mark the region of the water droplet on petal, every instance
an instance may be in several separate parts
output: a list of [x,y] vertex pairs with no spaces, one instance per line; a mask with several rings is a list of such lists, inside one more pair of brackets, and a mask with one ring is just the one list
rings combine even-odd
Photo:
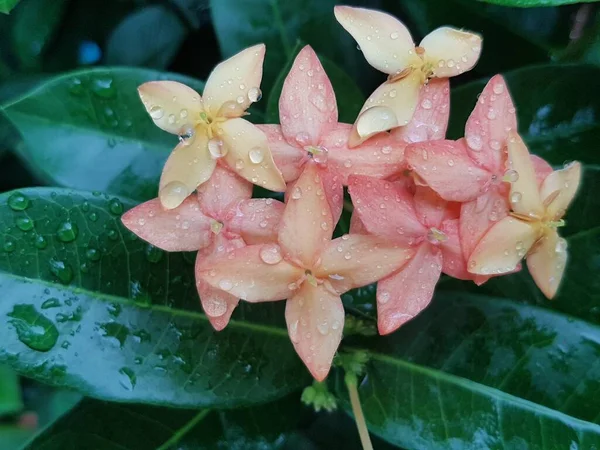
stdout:
[[493,87],[493,92],[498,95],[502,94],[504,91],[504,85],[501,83],[496,83]]
[[477,135],[470,135],[466,137],[467,143],[467,144],[471,150],[475,151],[479,151],[482,149],[483,145],[482,141],[481,136]]
[[257,87],[252,87],[248,92],[248,98],[252,103],[257,102],[261,100],[262,96],[262,91]]
[[159,195],[162,205],[170,209],[174,208],[180,205],[191,192],[186,185],[182,183],[177,181],[173,181],[161,189]]
[[520,202],[522,198],[522,194],[519,192],[513,192],[510,197],[511,204],[512,203],[516,203]]
[[303,146],[308,145],[310,138],[310,136],[305,132],[300,132],[295,136],[295,141],[296,139],[297,143]]
[[491,140],[489,144],[492,149],[497,151],[501,149],[502,145],[501,145],[500,141],[496,140]]
[[221,289],[225,291],[228,291],[232,289],[233,288],[233,284],[230,280],[226,279],[223,279],[219,281],[218,286]]
[[294,343],[298,343],[300,339],[299,340],[298,325],[298,320],[296,320],[289,325],[289,329],[288,329],[290,337],[290,338]]
[[262,148],[258,147],[253,147],[249,152],[249,158],[252,163],[256,164],[260,164],[264,159],[264,152]]
[[559,238],[556,244],[555,248],[555,252],[558,253],[566,253],[568,244],[567,245],[567,241],[563,238]]
[[221,158],[227,154],[227,146],[225,146],[222,140],[213,138],[209,140],[208,144],[208,148],[209,152],[214,159]]
[[282,256],[280,247],[276,244],[266,244],[261,247],[259,254],[262,261],[270,265],[278,264],[282,260]]
[[317,330],[318,328],[319,333],[325,336],[328,334],[330,329],[329,324],[327,321],[323,321],[317,325]]
[[302,197],[302,191],[300,187],[297,186],[293,188],[292,195],[292,199],[298,200],[299,199]]
[[222,299],[217,297],[218,298],[211,298],[203,302],[203,306],[206,313],[208,315],[211,317],[220,317],[224,315],[227,311],[228,307],[226,302]]
[[517,171],[512,169],[509,169],[504,173],[503,180],[507,182],[514,182],[518,181],[519,177],[519,175]]
[[422,100],[421,105],[423,108],[424,109],[428,110],[432,108],[433,105],[431,100],[426,98],[427,99],[423,99],[423,102]]
[[390,39],[394,40],[398,39],[399,35],[399,33],[397,32],[392,32],[390,35]]
[[159,106],[152,106],[149,111],[151,118],[155,120],[158,120],[164,117],[164,113],[165,113],[163,108]]
[[386,291],[381,291],[383,292],[379,292],[377,296],[377,301],[381,304],[386,304],[390,299],[390,293]]

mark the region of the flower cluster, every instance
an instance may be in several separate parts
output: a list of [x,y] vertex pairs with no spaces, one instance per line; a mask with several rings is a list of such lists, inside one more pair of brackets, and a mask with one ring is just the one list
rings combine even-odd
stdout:
[[[141,238],[167,251],[199,251],[195,268],[198,290],[203,307],[215,330],[224,329],[240,299],[257,302],[287,299],[285,315],[291,342],[316,380],[325,379],[343,334],[344,310],[340,296],[345,292],[377,281],[378,328],[381,335],[393,332],[428,306],[441,273],[480,284],[489,278],[518,271],[524,258],[537,285],[549,299],[555,295],[566,265],[567,243],[556,233],[577,190],[582,170],[576,161],[555,172],[543,159],[530,154],[517,132],[516,112],[503,77],[494,76],[483,90],[466,125],[464,138],[456,141],[444,140],[449,116],[449,78],[472,69],[482,49],[479,35],[444,27],[431,32],[416,48],[405,26],[387,13],[338,5],[334,12],[341,25],[355,38],[369,63],[389,77],[368,99],[353,125],[340,123],[334,89],[315,52],[308,45],[298,55],[284,83],[279,102],[280,125],[254,125],[242,118],[251,103],[260,100],[260,85],[265,48],[262,44],[245,50],[217,66],[208,79],[202,96],[183,84],[167,81],[145,83],[139,90],[143,102],[156,125],[179,136],[180,142],[167,161],[160,181],[159,198],[140,205],[123,216],[123,223]],[[334,239],[333,233],[344,206],[343,186],[347,186],[354,206],[350,234]],[[271,199],[251,199],[252,184],[285,193],[285,203]]]

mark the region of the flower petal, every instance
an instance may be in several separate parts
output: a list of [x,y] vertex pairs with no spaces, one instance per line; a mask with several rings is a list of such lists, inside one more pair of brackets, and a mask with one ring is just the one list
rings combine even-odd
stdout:
[[509,130],[517,131],[517,121],[515,109],[507,85],[501,75],[495,75],[487,84],[479,96],[476,105],[465,126],[465,136],[470,157],[479,164],[491,172],[496,173],[502,169],[502,165]]
[[440,250],[428,244],[424,243],[418,247],[417,252],[401,270],[382,280],[378,283],[377,294],[377,304],[378,330],[381,335],[389,334],[414,317],[427,307],[431,300],[435,286],[440,276],[442,268],[442,258]]
[[[220,289],[214,288],[204,281],[198,276],[196,276],[196,285],[202,306],[211,324],[215,330],[219,331],[225,328],[229,321],[232,314],[239,302],[238,298]],[[228,240],[219,235],[213,244],[207,248],[199,251],[196,262],[196,267],[201,267],[204,259],[208,257],[226,254],[236,248],[241,248],[246,244],[240,239]]]
[[285,183],[281,174],[274,163],[268,144],[267,139],[263,132],[250,122],[240,118],[225,120],[221,125],[223,133],[221,137],[227,149],[227,153],[223,158],[230,168],[242,177],[257,185],[270,190],[285,191]]
[[368,230],[367,230],[362,221],[359,214],[354,212],[351,216],[350,222],[350,226],[349,228],[350,234],[369,234]]
[[445,138],[449,117],[450,107],[449,79],[433,79],[426,85],[421,87],[417,104],[416,109],[409,123],[405,126],[393,129],[391,133],[393,139],[407,144],[432,140],[440,140]]
[[195,197],[189,197],[177,208],[170,210],[165,210],[158,199],[154,199],[139,205],[125,213],[121,219],[124,226],[144,240],[157,247],[167,251],[194,251],[210,245],[212,235],[210,225],[212,220],[203,214]]
[[507,165],[509,169],[515,172],[511,186],[509,198],[512,210],[520,215],[542,217],[544,210],[540,197],[536,176],[529,152],[526,146],[519,135],[515,132],[510,132],[508,140],[508,156]]
[[517,265],[526,254],[538,238],[538,231],[536,227],[510,216],[508,216],[497,223],[484,235],[470,257],[467,267],[470,273],[484,275],[508,273],[515,270]]
[[374,91],[366,101],[354,125],[353,132],[349,140],[351,148],[356,146],[378,133],[402,126],[407,125],[414,115],[418,102],[421,85],[421,76],[416,70],[405,77],[397,81],[383,83]]
[[440,243],[440,248],[442,252],[442,271],[446,274],[455,278],[465,280],[473,279],[473,275],[468,272],[467,267],[467,262],[464,257],[459,234],[459,219],[450,219],[443,222],[441,226],[441,231],[447,236],[447,240]]
[[441,27],[429,33],[421,42],[419,45],[425,49],[425,61],[433,65],[434,76],[439,78],[452,77],[471,70],[477,62],[481,53],[482,39],[478,34],[463,31],[448,27]]
[[330,81],[313,49],[309,46],[305,46],[298,54],[284,82],[279,102],[280,119],[282,131],[287,141],[292,145],[296,144],[302,146],[319,145],[320,137],[338,121],[338,112],[335,94]]
[[237,175],[227,168],[217,165],[210,179],[197,188],[198,202],[203,212],[207,215],[222,222],[227,219],[227,215],[232,207],[242,200],[251,198],[252,192],[252,184]]
[[244,109],[248,108],[252,102],[249,95],[251,90],[259,89],[262,78],[265,49],[265,44],[259,44],[242,51],[217,65],[212,72],[207,80],[203,94],[204,103],[211,115],[215,115],[224,103],[231,101],[235,102]]
[[[542,158],[536,155],[532,154],[530,155],[536,176],[537,182],[540,189],[545,179],[549,175],[554,171],[551,165],[546,161]],[[541,197],[543,199],[546,197],[542,194]]]
[[581,164],[578,162],[573,162],[562,169],[553,172],[547,176],[543,183],[540,194],[546,205],[546,214],[555,219],[560,219],[564,214],[577,192],[581,178]]
[[285,314],[289,335],[296,351],[313,376],[318,381],[323,381],[327,376],[331,367],[332,361],[341,341],[344,322],[344,308],[340,297],[331,293],[322,285],[314,286],[309,283],[305,282],[297,293],[286,302]]
[[316,164],[311,163],[306,165],[302,174],[291,189],[280,226],[279,235],[279,242],[284,252],[291,260],[298,261],[306,267],[312,267],[318,258],[321,250],[331,240],[334,226],[331,210],[326,196],[320,171]]
[[375,10],[345,6],[335,6],[334,11],[337,20],[352,36],[357,42],[366,59],[371,66],[387,74],[393,74],[401,71],[419,60],[414,50],[415,45],[409,32],[405,25],[391,15]]
[[181,134],[181,130],[190,125],[187,119],[197,116],[203,107],[201,96],[193,89],[181,83],[173,81],[153,81],[142,84],[138,89],[140,97],[148,113],[156,125],[163,130],[173,134]]
[[323,279],[329,277],[329,284],[340,294],[354,288],[361,287],[379,280],[404,266],[414,253],[412,249],[398,244],[392,243],[385,237],[366,235],[345,235],[330,242],[328,246],[322,251],[320,264],[315,270],[315,277]]
[[269,147],[276,165],[286,182],[295,181],[300,175],[303,169],[304,164],[309,158],[307,152],[301,149],[296,145],[290,145],[284,138],[280,125],[264,124],[257,126],[267,137]]
[[322,167],[321,175],[326,197],[330,207],[332,216],[333,224],[337,224],[341,216],[343,208],[343,195],[344,195],[342,182],[344,178],[339,175],[334,171]]
[[462,204],[460,215],[460,230],[461,242],[464,257],[468,260],[476,246],[484,235],[500,220],[506,217],[509,211],[509,206],[505,195],[500,194],[498,189],[491,189],[474,200]]
[[247,244],[255,244],[273,242],[277,241],[279,225],[282,217],[285,205],[281,202],[273,199],[250,199],[239,202],[235,210],[235,215],[230,219],[227,227],[228,231],[238,234],[242,237]]
[[165,163],[161,177],[159,187],[159,197],[163,206],[168,209],[172,209],[178,206],[201,184],[208,180],[212,174],[216,166],[216,162],[210,155],[207,145],[208,141],[207,136],[202,133],[198,133],[195,137],[192,142],[182,142],[175,148]]
[[491,181],[492,174],[474,163],[468,155],[464,141],[430,141],[409,145],[405,152],[405,158],[410,167],[434,190],[445,200],[462,202],[472,200],[485,191]]
[[275,244],[258,244],[235,249],[226,254],[206,258],[196,266],[196,273],[197,277],[211,286],[250,302],[272,301],[285,299],[292,294],[289,285],[296,282],[304,275],[304,271],[283,259],[275,263],[277,258],[273,259],[273,252],[281,252]]
[[559,236],[554,229],[545,234],[528,256],[526,261],[529,270],[536,284],[547,298],[551,299],[555,296],[563,276],[567,260],[567,241]]
[[336,128],[323,137],[321,145],[329,150],[327,166],[330,171],[340,176],[342,184],[347,185],[349,175],[365,175],[376,178],[386,178],[396,173],[404,168],[404,145],[391,139],[388,135],[384,133],[374,137],[358,147],[352,149],[348,148],[348,140],[352,126],[345,124],[338,124]]
[[414,202],[417,220],[425,227],[429,228],[434,227],[439,228],[442,222],[448,214],[447,210],[448,202],[444,200],[432,189],[427,186],[417,186],[415,190]]
[[392,241],[410,244],[422,238],[428,232],[417,217],[412,195],[402,184],[361,176],[352,176],[349,180],[349,190],[355,210],[354,214],[359,216],[366,229],[373,234],[385,237]]

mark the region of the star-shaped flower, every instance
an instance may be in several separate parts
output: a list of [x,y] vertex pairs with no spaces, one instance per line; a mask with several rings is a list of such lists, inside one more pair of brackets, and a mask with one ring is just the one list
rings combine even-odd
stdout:
[[262,43],[242,51],[216,66],[206,83],[202,97],[194,90],[180,83],[172,81],[158,81],[145,83],[138,88],[143,103],[156,125],[167,132],[179,135],[181,141],[168,158],[162,173],[159,190],[159,198],[164,207],[170,209],[177,207],[200,185],[209,179],[218,163],[228,167],[242,177],[265,188],[278,191],[285,191],[285,183],[271,156],[266,137],[256,126],[241,118],[251,103],[259,100],[261,96],[260,86],[265,47]]
[[432,78],[446,78],[458,75],[471,69],[476,63],[480,55],[482,42],[480,35],[454,29],[449,27],[441,27],[428,34],[416,48],[408,29],[403,24],[391,15],[375,10],[345,6],[336,6],[334,10],[338,22],[354,37],[370,65],[388,75],[388,80],[373,92],[364,105],[354,125],[349,146],[356,146],[377,133],[408,124],[414,113],[417,105],[420,88]]
[[[151,200],[134,208],[123,215],[122,221],[126,227],[141,238],[155,246],[167,251],[198,251],[197,266],[210,256],[226,254],[247,244],[255,244],[276,241],[277,230],[283,211],[283,203],[270,199],[251,199],[252,185],[227,169],[217,166],[209,180],[199,187],[197,196],[190,196],[179,206],[170,210],[163,208],[158,199]],[[197,277],[197,287],[203,307],[214,329],[221,330],[226,326],[234,309],[238,303],[238,297],[214,288]]]
[[332,240],[334,225],[331,211],[325,195],[324,181],[317,166],[310,163],[303,171],[288,198],[280,225],[277,243],[254,245],[232,250],[227,256],[214,257],[204,261],[199,267],[198,274],[202,280],[214,287],[251,302],[270,301],[288,299],[286,306],[286,319],[290,338],[297,352],[315,378],[320,381],[326,377],[330,369],[333,357],[341,340],[344,323],[344,311],[340,295],[348,290],[374,282],[402,267],[414,252],[402,246],[376,236],[348,235]]
[[554,298],[563,275],[567,257],[567,241],[558,235],[557,228],[564,225],[563,216],[578,190],[581,174],[581,165],[576,161],[559,170],[554,171],[547,176],[540,187],[536,178],[535,170],[527,148],[521,139],[515,132],[511,132],[508,139],[508,155],[509,169],[515,174],[511,180],[510,193],[511,213],[494,225],[483,237],[473,252],[468,263],[468,271],[477,274],[507,273],[513,270],[522,258],[526,257],[527,266],[537,285],[548,298]]
[[[432,298],[435,286],[442,272],[459,279],[471,279],[472,275],[467,272],[466,261],[463,257],[458,232],[457,205],[446,202],[428,187],[417,186],[414,196],[403,184],[363,177],[354,177],[350,178],[349,190],[355,207],[355,212],[366,232],[379,236],[400,246],[408,246],[416,251],[410,262],[379,282],[377,289],[377,303],[378,327],[380,334],[389,334],[414,317],[428,305]],[[361,226],[355,222],[351,231]]]

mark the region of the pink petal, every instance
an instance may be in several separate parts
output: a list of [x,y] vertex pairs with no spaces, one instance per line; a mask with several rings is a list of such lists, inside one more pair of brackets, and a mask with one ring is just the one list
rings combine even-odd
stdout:
[[259,44],[243,50],[217,65],[211,73],[206,83],[203,95],[203,99],[209,113],[214,116],[225,102],[235,102],[244,109],[248,108],[252,102],[249,97],[250,90],[260,88],[262,77],[265,52],[265,44]]
[[349,190],[355,210],[354,214],[358,216],[366,229],[371,233],[388,238],[392,241],[410,244],[420,239],[428,232],[419,220],[414,206],[412,194],[400,184],[382,180],[378,180],[362,176],[352,176],[349,180]]
[[462,204],[459,223],[460,229],[461,242],[464,257],[468,260],[476,246],[484,235],[500,220],[506,217],[509,211],[509,208],[506,196],[499,193],[498,189],[491,189],[474,200]]
[[441,230],[447,237],[448,239],[440,244],[440,248],[442,252],[443,265],[442,269],[444,273],[457,279],[468,280],[472,279],[473,275],[468,272],[467,267],[467,261],[464,257],[459,234],[459,222],[456,218],[450,220],[446,220],[442,223]]
[[529,151],[519,135],[515,132],[510,132],[508,140],[508,157],[507,164],[509,171],[512,171],[513,175],[511,182],[510,197],[511,208],[515,213],[527,216],[542,217],[544,210],[540,195],[533,164],[530,157]]
[[140,97],[147,111],[156,125],[163,130],[173,134],[181,134],[182,129],[191,126],[183,117],[196,117],[203,109],[202,99],[196,91],[189,87],[181,83],[173,81],[153,81],[142,84],[138,89]]
[[508,216],[496,223],[484,236],[480,241],[470,257],[467,265],[469,272],[482,275],[499,274],[509,273],[515,270],[518,264],[531,248],[538,238],[539,234],[538,228],[511,216]]
[[167,251],[193,251],[209,246],[213,235],[210,227],[212,220],[204,215],[201,211],[196,198],[190,196],[177,208],[170,210],[165,210],[158,199],[154,199],[139,205],[125,213],[121,219],[124,226],[144,240],[157,247]]
[[306,165],[302,174],[295,183],[287,200],[279,232],[279,242],[286,256],[292,260],[297,261],[308,268],[313,266],[317,259],[322,248],[331,240],[334,226],[331,210],[326,196],[320,171],[316,164],[311,163]]
[[474,199],[486,190],[491,180],[492,174],[475,164],[468,155],[466,147],[462,141],[431,141],[408,145],[405,154],[405,158],[410,167],[434,190],[445,200],[462,202]]
[[203,212],[207,215],[219,221],[224,222],[230,209],[240,201],[251,197],[252,193],[252,184],[244,179],[238,176],[227,168],[218,165],[213,172],[210,179],[197,188],[198,202]]
[[517,122],[515,110],[507,85],[501,75],[495,75],[487,84],[478,98],[476,105],[467,122],[465,129],[465,135],[470,157],[492,173],[496,173],[502,170],[502,164],[504,157],[504,151],[510,130],[517,131]]
[[323,285],[313,286],[309,283],[305,282],[297,293],[287,301],[285,314],[289,335],[296,351],[313,376],[318,381],[323,381],[327,376],[331,367],[332,361],[341,341],[344,322],[344,309],[340,297],[325,289]]
[[532,251],[527,257],[527,266],[534,280],[537,285],[547,298],[551,299],[555,296],[563,276],[567,260],[567,241],[559,237],[555,230],[550,230],[544,236],[536,245]]
[[536,175],[536,179],[539,187],[541,187],[545,178],[553,172],[552,166],[546,161],[542,158],[536,155],[531,154],[531,159]]
[[229,221],[227,227],[228,231],[235,233],[241,236],[247,244],[256,244],[272,242],[276,242],[277,240],[279,226],[285,205],[281,202],[273,199],[250,199],[239,202],[235,209],[235,214]]
[[321,145],[329,150],[327,165],[329,170],[341,176],[343,185],[348,184],[348,175],[365,175],[376,178],[386,178],[396,173],[404,168],[404,144],[392,140],[388,134],[383,133],[370,139],[361,145],[351,149],[347,146],[351,129],[350,125],[339,123],[337,127],[322,138]]
[[393,74],[401,71],[414,63],[419,63],[419,59],[414,50],[414,43],[406,26],[394,17],[386,13],[375,10],[345,6],[334,6],[334,13],[337,20],[352,36],[356,40],[369,64],[384,73]]
[[[219,331],[225,328],[228,323],[233,312],[239,302],[238,298],[224,291],[212,287],[198,276],[196,276],[196,285],[203,308],[211,324],[215,330]],[[196,262],[196,268],[201,267],[204,259],[218,255],[226,254],[233,249],[242,247],[246,244],[240,239],[228,240],[219,235],[215,241],[211,246],[199,251]]]
[[419,98],[415,112],[411,120],[406,126],[393,129],[391,132],[393,139],[407,144],[432,140],[440,140],[445,139],[446,132],[448,125],[450,106],[449,79],[436,79],[434,78],[426,85],[422,87],[419,93]]
[[280,120],[283,133],[288,142],[292,145],[309,146],[319,145],[320,137],[337,122],[338,114],[336,100],[332,85],[317,56],[310,46],[305,46],[298,54],[290,71],[284,82],[279,102]]
[[417,218],[424,227],[429,228],[434,227],[438,228],[448,213],[446,211],[448,202],[444,200],[432,189],[426,186],[417,186],[415,190],[414,203]]
[[472,69],[478,61],[481,51],[482,37],[476,34],[459,30],[449,27],[441,27],[429,33],[421,42],[419,45],[425,49],[425,61],[433,65],[434,76],[439,78],[456,76]]
[[573,162],[562,169],[553,172],[547,176],[543,183],[541,190],[541,195],[546,205],[546,214],[551,218],[557,220],[563,217],[568,207],[572,201],[579,187],[581,179],[581,164],[578,162]]
[[297,282],[304,274],[303,270],[281,258],[281,249],[275,244],[257,244],[231,250],[225,255],[220,255],[207,258],[195,267],[197,277],[211,286],[250,302],[272,301],[286,299],[291,295],[290,284]]
[[280,125],[263,124],[257,126],[267,137],[269,146],[276,166],[280,170],[285,181],[288,182],[295,181],[300,175],[306,162],[309,158],[307,152],[295,145],[290,145],[284,138]]
[[316,267],[314,275],[320,279],[327,279],[336,292],[341,294],[351,289],[363,286],[377,281],[402,267],[414,254],[413,250],[397,244],[391,243],[385,237],[366,235],[345,235],[330,242],[328,246],[322,252],[320,265]]
[[427,307],[431,300],[435,286],[440,276],[442,268],[442,256],[441,251],[425,242],[418,247],[417,252],[408,263],[398,272],[380,281],[377,290],[377,302],[378,330],[381,335],[390,334],[406,322],[414,317]]
[[323,169],[320,171],[327,200],[331,209],[333,224],[337,224],[341,216],[343,208],[343,194],[344,196],[342,181],[343,178],[333,171],[325,169],[324,171]]
[[359,214],[355,212],[351,215],[350,223],[350,227],[349,228],[350,234],[369,234],[368,230],[367,230],[362,221]]

